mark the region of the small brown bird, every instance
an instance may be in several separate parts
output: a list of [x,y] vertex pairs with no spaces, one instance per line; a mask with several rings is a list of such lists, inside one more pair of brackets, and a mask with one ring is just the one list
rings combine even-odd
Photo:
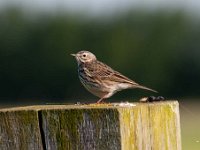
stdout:
[[84,51],[81,51],[76,54],[70,54],[76,58],[78,65],[78,72],[79,78],[84,87],[90,92],[101,99],[96,102],[99,103],[104,99],[111,97],[115,93],[124,89],[133,88],[138,88],[147,90],[155,92],[158,92],[144,86],[140,85],[132,80],[121,74],[105,64],[97,60],[96,56],[92,53],[88,51],[82,50]]

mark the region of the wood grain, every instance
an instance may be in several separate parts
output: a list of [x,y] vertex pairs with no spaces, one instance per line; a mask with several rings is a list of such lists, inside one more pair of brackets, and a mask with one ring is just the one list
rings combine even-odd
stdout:
[[147,150],[151,149],[156,150],[181,150],[180,118],[179,117],[179,106],[177,101],[165,101],[167,102],[145,103],[120,103],[102,104],[80,105],[52,105],[34,106],[20,107],[5,109],[0,109],[0,149],[9,149],[22,150],[20,149],[53,150],[57,149],[62,150],[86,150],[90,149],[103,150]]

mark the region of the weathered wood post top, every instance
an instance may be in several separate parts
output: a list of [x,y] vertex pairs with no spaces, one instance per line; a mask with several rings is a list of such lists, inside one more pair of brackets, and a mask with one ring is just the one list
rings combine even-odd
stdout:
[[179,106],[177,101],[163,101],[165,102],[141,103],[121,103],[101,104],[79,105],[54,105],[34,106],[20,107],[4,109],[0,109],[0,149],[30,150],[54,150],[58,149],[69,150],[162,150],[181,150],[180,120],[179,111]]

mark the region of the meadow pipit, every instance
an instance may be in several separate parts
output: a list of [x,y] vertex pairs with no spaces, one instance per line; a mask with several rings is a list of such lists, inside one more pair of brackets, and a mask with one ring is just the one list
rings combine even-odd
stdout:
[[132,80],[121,74],[105,64],[97,60],[96,56],[92,53],[88,51],[81,51],[76,54],[70,54],[76,58],[78,65],[78,72],[79,78],[84,87],[90,92],[96,96],[100,98],[96,103],[100,103],[102,100],[110,97],[118,91],[120,91],[124,89],[133,88],[138,88],[147,90],[155,92],[158,92],[144,86],[140,85]]

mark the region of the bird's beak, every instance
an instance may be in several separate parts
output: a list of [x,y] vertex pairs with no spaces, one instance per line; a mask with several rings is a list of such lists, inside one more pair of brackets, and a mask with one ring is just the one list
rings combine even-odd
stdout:
[[76,54],[72,54],[70,55],[76,57]]

